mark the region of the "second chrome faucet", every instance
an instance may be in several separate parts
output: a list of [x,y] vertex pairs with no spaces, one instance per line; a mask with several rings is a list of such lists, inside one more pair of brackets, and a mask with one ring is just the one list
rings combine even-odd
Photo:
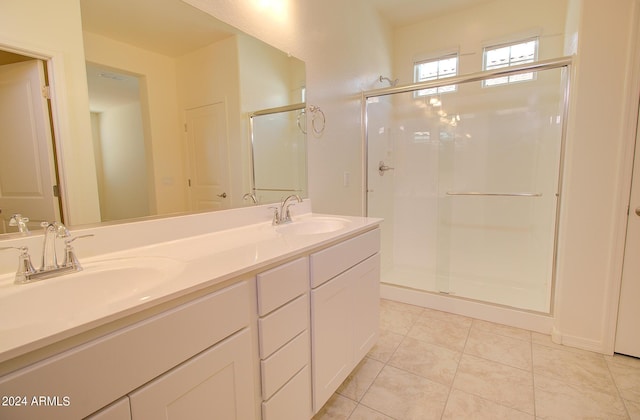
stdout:
[[303,201],[299,195],[293,194],[284,199],[281,203],[279,207],[269,207],[274,209],[274,217],[271,225],[279,225],[284,223],[288,223],[292,221],[290,210],[290,206],[296,204],[291,201],[296,200],[299,204]]

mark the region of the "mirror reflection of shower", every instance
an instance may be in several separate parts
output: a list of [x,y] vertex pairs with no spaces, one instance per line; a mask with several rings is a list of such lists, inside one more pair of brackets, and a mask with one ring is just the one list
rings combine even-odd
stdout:
[[399,80],[400,79],[391,80],[390,78],[380,75],[379,78],[379,82],[383,83],[385,81],[389,83],[390,87],[394,87],[398,84]]

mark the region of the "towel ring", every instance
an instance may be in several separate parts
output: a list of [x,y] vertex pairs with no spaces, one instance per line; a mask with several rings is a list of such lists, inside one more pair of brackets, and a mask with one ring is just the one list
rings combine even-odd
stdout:
[[[313,114],[311,119],[313,132],[316,134],[320,134],[324,131],[326,124],[326,118],[324,113],[319,106],[311,105],[308,110]],[[322,122],[316,122],[320,120]]]

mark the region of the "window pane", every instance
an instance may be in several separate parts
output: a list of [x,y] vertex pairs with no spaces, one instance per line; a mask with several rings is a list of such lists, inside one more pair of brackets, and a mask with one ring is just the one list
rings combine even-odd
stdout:
[[[457,55],[450,55],[427,61],[414,64],[415,72],[414,82],[421,82],[440,79],[457,75],[458,57]],[[423,96],[434,95],[440,93],[451,92],[457,89],[456,85],[449,85],[436,88],[424,89],[416,92],[415,96]]]
[[[535,61],[537,54],[538,40],[534,39],[529,41],[494,47],[485,48],[484,56],[485,62],[484,69],[489,70],[512,66],[531,62]],[[484,81],[484,86],[493,86],[502,84],[532,80],[535,78],[534,73],[527,73],[517,75],[501,77]]]

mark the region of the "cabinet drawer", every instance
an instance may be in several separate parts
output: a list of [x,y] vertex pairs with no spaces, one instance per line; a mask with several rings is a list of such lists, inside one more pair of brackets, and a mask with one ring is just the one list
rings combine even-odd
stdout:
[[310,255],[311,287],[315,288],[339,274],[379,251],[380,247],[380,229],[375,229],[361,235],[326,249]]
[[304,294],[293,301],[263,318],[259,319],[260,355],[261,359],[265,359],[275,351],[300,333],[308,328],[309,320],[309,302],[308,295]]
[[260,274],[257,276],[258,306],[259,315],[263,316],[301,295],[307,290],[309,273],[308,264],[308,258],[304,257]]
[[309,331],[307,330],[300,334],[265,360],[261,361],[262,379],[262,392],[264,401],[268,399],[301,369],[310,362],[310,346]]
[[249,282],[244,281],[139,322],[0,378],[0,395],[50,395],[55,391],[56,395],[68,396],[72,403],[67,407],[35,406],[8,410],[6,415],[14,420],[39,418],[54,419],[82,418],[94,412],[248,325],[251,306],[251,290]]
[[310,375],[309,368],[307,365],[299,372],[281,389],[269,400],[262,403],[262,410],[263,420],[294,420],[307,419],[311,417],[311,406]]

